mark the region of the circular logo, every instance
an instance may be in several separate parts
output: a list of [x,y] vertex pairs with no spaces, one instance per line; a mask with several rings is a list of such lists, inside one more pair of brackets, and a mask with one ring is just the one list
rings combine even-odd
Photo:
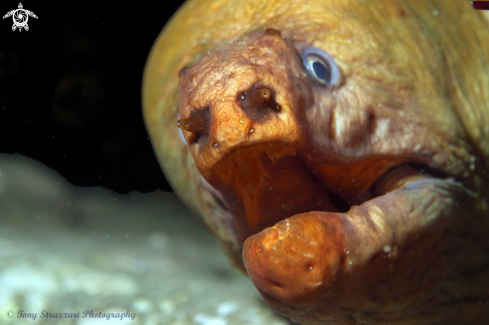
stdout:
[[25,10],[21,9],[17,9],[14,15],[13,16],[14,24],[18,27],[23,27],[27,24],[28,16]]
[[8,310],[6,314],[6,315],[8,318],[12,318],[14,316],[14,312],[12,310]]

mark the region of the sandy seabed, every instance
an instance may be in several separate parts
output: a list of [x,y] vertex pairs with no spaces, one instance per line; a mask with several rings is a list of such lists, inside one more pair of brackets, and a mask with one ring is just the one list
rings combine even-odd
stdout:
[[94,325],[98,324],[231,325],[288,325],[292,323],[274,312],[264,303],[249,279],[228,264],[227,259],[206,227],[172,194],[159,191],[147,194],[133,192],[127,195],[121,195],[102,188],[87,188],[75,187],[54,171],[40,163],[24,156],[0,154],[0,324],[61,324]]

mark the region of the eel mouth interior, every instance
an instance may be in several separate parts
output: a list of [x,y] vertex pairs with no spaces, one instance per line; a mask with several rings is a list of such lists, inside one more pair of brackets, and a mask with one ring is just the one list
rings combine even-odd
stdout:
[[250,236],[285,219],[297,214],[316,211],[331,212],[347,212],[353,205],[358,205],[396,189],[401,179],[426,173],[440,178],[445,176],[424,164],[426,158],[409,156],[372,157],[340,164],[331,164],[315,159],[311,155],[291,146],[277,142],[269,142],[238,149],[226,156],[213,169],[213,177],[208,182],[219,190],[226,205],[235,220],[240,244]]

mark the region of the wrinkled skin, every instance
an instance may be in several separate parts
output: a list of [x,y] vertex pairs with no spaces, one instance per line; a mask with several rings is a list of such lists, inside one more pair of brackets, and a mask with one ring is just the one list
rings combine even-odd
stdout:
[[[489,49],[489,18],[463,1],[326,1],[189,1],[178,11],[154,45],[145,72],[143,90],[145,120],[161,165],[177,194],[199,214],[216,235],[235,266],[244,267],[265,301],[273,308],[301,324],[489,324],[489,223],[488,219],[489,97],[489,76],[486,72]],[[340,84],[329,88],[315,82],[307,72],[299,56],[302,49],[311,45],[329,53],[340,69]],[[183,141],[177,132],[177,119]]]

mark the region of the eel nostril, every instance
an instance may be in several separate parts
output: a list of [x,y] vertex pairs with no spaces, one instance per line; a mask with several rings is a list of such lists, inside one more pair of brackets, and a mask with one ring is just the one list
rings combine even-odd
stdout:
[[246,114],[253,120],[259,120],[263,119],[268,112],[273,111],[275,112],[280,111],[280,107],[275,101],[275,95],[273,89],[264,86],[260,86],[254,85],[246,91],[237,94],[237,103]]
[[185,130],[190,132],[194,135],[189,138],[190,143],[194,143],[198,141],[202,136],[208,136],[209,132],[210,122],[210,113],[208,108],[206,109],[197,109],[192,111],[189,117],[185,119],[181,119],[177,120],[176,124],[180,129]]
[[265,88],[263,89],[262,89],[260,93],[261,97],[262,100],[268,102],[268,100],[270,97],[271,93],[269,89]]

